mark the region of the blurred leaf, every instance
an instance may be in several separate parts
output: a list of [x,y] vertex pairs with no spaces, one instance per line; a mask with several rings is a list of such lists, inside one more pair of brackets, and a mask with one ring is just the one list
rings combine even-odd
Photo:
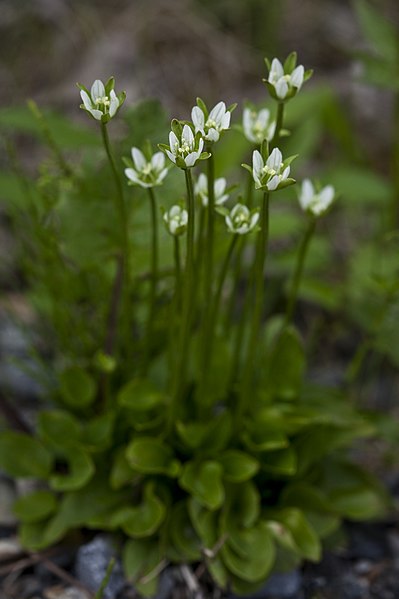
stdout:
[[248,480],[254,476],[259,469],[259,465],[258,461],[248,454],[241,451],[232,449],[224,452],[218,459],[223,468],[223,476],[227,481],[238,483]]
[[77,446],[71,446],[70,448],[63,450],[63,459],[65,459],[67,471],[66,473],[59,473],[53,474],[50,478],[50,485],[52,489],[59,491],[73,491],[84,487],[92,477],[95,471],[95,466],[90,456]]
[[49,516],[57,510],[57,500],[54,494],[49,491],[40,490],[18,498],[14,505],[13,510],[17,517],[22,521],[27,523],[40,521]]
[[142,379],[133,379],[122,388],[118,395],[118,402],[121,406],[130,408],[137,411],[144,411],[155,407],[164,401],[164,397],[159,391],[150,381]]
[[121,507],[111,516],[111,524],[114,526],[120,526],[127,535],[136,538],[148,537],[155,533],[165,518],[166,510],[165,506],[156,495],[152,483],[147,483],[144,489],[142,501],[137,507]]
[[50,473],[52,462],[52,456],[40,442],[27,434],[10,431],[0,432],[0,468],[4,469],[10,476],[19,477],[29,477],[42,479],[46,479]]
[[201,463],[195,462],[189,462],[184,465],[182,474],[179,479],[179,483],[182,488],[191,494],[201,504],[211,510],[218,509],[222,505],[224,498],[224,488],[222,482],[222,476],[223,472],[220,464],[214,461],[206,461]]
[[64,401],[69,407],[77,409],[83,409],[91,405],[95,399],[96,386],[94,381],[88,373],[79,367],[73,366],[62,372],[60,376],[60,391]]
[[161,441],[155,438],[149,437],[142,437],[131,442],[128,446],[126,452],[126,456],[129,463],[134,470],[147,474],[165,474],[171,477],[177,477],[180,471],[180,462],[174,458],[172,449]]
[[355,0],[355,10],[363,33],[375,52],[386,60],[392,62],[396,62],[398,55],[398,36],[399,30],[383,16],[382,11],[375,9],[368,0]]

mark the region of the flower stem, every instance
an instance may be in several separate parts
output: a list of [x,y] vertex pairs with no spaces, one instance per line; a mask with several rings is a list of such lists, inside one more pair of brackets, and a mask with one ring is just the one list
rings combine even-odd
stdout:
[[241,389],[238,397],[235,418],[235,425],[239,428],[241,419],[244,414],[246,401],[250,394],[251,388],[252,378],[254,370],[259,331],[261,324],[264,293],[264,268],[267,255],[267,251],[269,232],[269,191],[264,192],[261,211],[261,229],[258,235],[256,255],[254,267],[255,289],[255,301],[250,324],[250,334],[249,341],[245,363]]
[[171,432],[175,423],[180,404],[183,398],[185,389],[187,373],[188,355],[190,340],[190,331],[193,311],[194,279],[194,255],[195,233],[195,204],[192,178],[190,169],[185,169],[185,174],[187,193],[188,222],[186,242],[187,243],[185,268],[183,284],[182,311],[182,317],[178,345],[177,358],[172,387],[172,395],[169,413],[168,424],[168,432]]
[[316,219],[311,217],[308,226],[302,239],[298,254],[298,257],[292,282],[286,310],[285,321],[285,327],[291,322],[297,298],[298,291],[306,256],[310,241],[315,229],[316,223]]
[[284,112],[284,104],[283,102],[279,102],[277,107],[276,126],[274,135],[270,145],[270,152],[276,147],[279,141],[281,130],[283,126]]
[[152,236],[151,267],[151,283],[149,297],[149,302],[148,317],[146,331],[144,357],[142,368],[142,374],[145,374],[147,370],[150,356],[153,333],[153,328],[156,310],[156,301],[158,277],[158,264],[159,260],[158,239],[158,229],[156,205],[156,200],[154,191],[152,187],[148,188],[150,203]]

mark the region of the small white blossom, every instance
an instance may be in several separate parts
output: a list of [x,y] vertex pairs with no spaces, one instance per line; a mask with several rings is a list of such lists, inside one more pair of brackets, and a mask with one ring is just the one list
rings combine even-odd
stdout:
[[173,129],[169,134],[169,146],[160,145],[160,148],[163,149],[171,161],[179,167],[185,169],[193,167],[198,160],[209,155],[203,156],[202,152],[204,145],[204,139],[198,134],[194,136],[192,129],[189,125],[185,124],[179,139]]
[[91,88],[90,92],[83,86],[79,85],[80,89],[80,95],[83,103],[80,107],[92,115],[95,119],[104,123],[108,122],[116,113],[125,100],[125,94],[123,91],[121,94],[117,95],[114,90],[114,79],[112,78],[104,85],[101,80],[95,80]]
[[125,174],[131,184],[136,184],[144,188],[148,188],[161,185],[164,179],[167,174],[168,170],[165,166],[165,157],[163,152],[157,152],[152,156],[150,161],[148,161],[142,152],[134,146],[131,151],[134,167],[125,168]]
[[269,68],[269,73],[266,83],[272,96],[280,102],[285,101],[296,95],[301,88],[303,84],[312,74],[312,70],[306,71],[302,65],[296,66],[296,53],[292,53],[287,59],[283,65],[277,58],[273,58],[270,66],[268,62]]
[[247,206],[240,203],[237,203],[232,209],[229,214],[226,214],[225,221],[228,229],[231,233],[243,235],[249,233],[255,229],[259,220],[259,210],[257,209],[250,211]]
[[256,143],[261,144],[264,140],[271,141],[275,132],[276,122],[270,120],[270,111],[267,109],[262,109],[258,112],[249,108],[244,108],[243,115],[243,129],[245,137],[250,141]]
[[253,162],[252,173],[256,189],[266,189],[269,191],[274,191],[291,184],[295,182],[294,180],[289,178],[291,157],[284,163],[281,152],[278,148],[274,148],[265,163],[259,151],[255,150],[253,153]]
[[179,205],[173,205],[169,210],[164,212],[163,218],[167,229],[170,234],[174,236],[178,236],[182,234],[186,231],[188,222],[188,212]]
[[214,142],[218,141],[222,131],[228,129],[230,125],[231,113],[226,108],[225,103],[221,101],[211,110],[207,119],[203,110],[198,106],[194,106],[191,113],[192,119],[196,132],[200,132],[206,141]]
[[[201,173],[198,178],[196,183],[194,187],[194,191],[195,195],[199,198],[203,206],[206,207],[208,204],[209,199],[208,196],[208,180],[205,174]],[[227,182],[225,178],[219,178],[214,181],[214,193],[215,205],[219,206],[225,203],[230,195],[225,193]]]
[[309,179],[305,179],[302,183],[301,190],[299,196],[299,201],[301,208],[305,211],[309,212],[315,216],[319,216],[325,213],[332,203],[334,199],[335,193],[333,186],[327,185],[318,192],[316,192],[313,184]]

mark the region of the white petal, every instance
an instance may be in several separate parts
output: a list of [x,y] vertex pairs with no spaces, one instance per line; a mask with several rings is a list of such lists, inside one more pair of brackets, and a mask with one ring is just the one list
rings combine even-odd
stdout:
[[229,197],[229,194],[226,194],[222,195],[215,200],[216,205],[221,205],[227,201]]
[[130,168],[126,168],[125,171],[124,171],[127,178],[135,183],[139,183],[139,179],[137,173],[134,169]]
[[175,234],[178,227],[178,222],[177,224],[176,220],[171,220],[169,224],[169,228],[170,232],[174,235]]
[[234,232],[234,226],[231,217],[228,215],[226,215],[225,220],[227,226],[229,231]]
[[274,82],[278,79],[280,79],[284,74],[284,70],[282,65],[280,61],[276,58],[275,57],[272,61],[268,80],[273,83]]
[[204,114],[200,107],[196,106],[194,106],[191,113],[192,122],[193,122],[196,131],[204,132],[204,127],[205,119]]
[[81,90],[80,93],[81,98],[86,109],[90,111],[92,108],[92,103],[90,98],[88,94],[83,90]]
[[114,90],[111,90],[110,95],[110,99],[109,114],[112,118],[114,116],[119,106],[119,101],[116,95]]
[[215,196],[216,198],[222,195],[223,195],[224,191],[225,191],[227,182],[225,178],[219,178],[215,180],[214,186],[214,190]]
[[228,129],[230,125],[231,113],[228,111],[227,111],[222,118],[221,124],[221,128],[224,130]]
[[94,102],[95,102],[95,100],[99,98],[103,98],[105,95],[105,89],[104,85],[101,80],[95,80],[91,88],[91,97]]
[[194,144],[194,135],[191,128],[187,124],[183,126],[182,137],[182,142],[183,140],[190,146],[188,147],[192,148]]
[[168,157],[172,162],[176,164],[176,157],[173,153],[166,149],[165,151]]
[[275,87],[276,94],[278,98],[283,99],[285,98],[288,92],[288,85],[284,78],[281,78],[276,82]]
[[255,227],[259,220],[259,212],[255,212],[252,216],[250,222],[250,228],[251,230]]
[[322,189],[319,195],[320,200],[323,207],[325,210],[331,204],[334,198],[335,193],[334,189],[330,184]]
[[186,166],[191,167],[193,166],[199,157],[200,153],[196,152],[191,152],[190,155],[189,153],[185,159],[184,158]]
[[199,176],[195,185],[195,192],[197,195],[202,194],[207,194],[207,176],[203,173],[202,172]]
[[282,153],[277,147],[273,149],[273,150],[266,162],[266,164],[269,168],[273,169],[278,172],[281,166],[282,160]]
[[160,183],[163,181],[166,176],[168,172],[168,170],[169,169],[165,168],[158,174],[157,178],[157,182]]
[[180,215],[181,209],[179,205],[173,205],[170,209],[168,214],[170,218],[174,218],[179,215]]
[[252,113],[251,109],[247,108],[245,108],[243,112],[243,129],[245,137],[250,141],[256,142],[256,137],[252,134],[253,120]]
[[257,176],[259,179],[262,170],[264,166],[264,163],[261,155],[259,151],[255,150],[253,153],[253,174]]
[[281,176],[281,180],[283,181],[288,178],[288,177],[290,173],[290,166],[287,166],[284,170]]
[[308,208],[314,197],[314,188],[312,183],[309,179],[305,179],[302,183],[301,192],[299,196],[299,202],[303,210],[305,210]]
[[151,165],[154,171],[160,171],[164,168],[165,162],[165,158],[164,153],[160,151],[161,152],[157,152],[152,156],[151,161]]
[[169,136],[169,142],[170,148],[174,153],[175,151],[176,145],[179,146],[180,146],[179,140],[173,131],[170,131]]
[[138,148],[134,147],[133,147],[131,151],[133,160],[137,171],[142,171],[147,165],[147,161],[145,158],[143,153]]
[[291,75],[290,81],[291,85],[297,88],[298,89],[300,89],[303,83],[304,75],[304,69],[303,65],[298,65],[294,70]]
[[199,154],[199,156],[202,152],[204,144],[204,140],[201,138],[200,138],[198,146],[198,150]]
[[265,129],[269,121],[270,117],[270,111],[267,109],[261,109],[256,120],[262,128],[263,129]]
[[223,116],[225,115],[226,111],[226,107],[225,103],[221,101],[217,104],[215,106],[211,111],[209,115],[209,120],[215,121],[219,126],[222,122]]
[[95,119],[100,121],[102,119],[103,113],[101,110],[95,109],[89,109],[89,111]]
[[270,191],[276,190],[280,181],[278,174],[272,177],[272,178],[267,184],[267,189]]
[[218,141],[220,136],[218,131],[216,129],[212,128],[210,128],[206,136],[205,137],[207,140],[215,142]]

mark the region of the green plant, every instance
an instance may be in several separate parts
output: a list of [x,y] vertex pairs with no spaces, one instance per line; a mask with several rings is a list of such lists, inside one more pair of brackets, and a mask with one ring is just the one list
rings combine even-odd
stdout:
[[[284,114],[311,73],[297,64],[295,52],[282,64],[274,58],[265,83],[276,104],[276,121],[270,121],[270,113],[246,112],[243,130],[251,144],[258,140],[238,202],[227,207],[232,190],[218,173],[218,143],[228,132],[233,107],[220,102],[210,111],[199,98],[188,123],[173,119],[168,143],[154,153],[151,146],[166,129],[164,115],[156,103],[143,104],[126,114],[128,134],[117,154],[126,156],[131,138],[136,143],[124,172],[135,190],[129,197],[119,158],[115,160],[107,130],[124,98],[113,93],[113,78],[105,86],[97,79],[90,92],[82,87],[83,108],[100,123],[103,150],[91,134],[65,126],[72,146],[86,139],[88,147],[80,163],[67,162],[55,128],[34,104],[32,108],[52,154],[36,181],[29,181],[15,159],[13,164],[23,191],[9,208],[21,236],[30,297],[51,340],[52,360],[42,366],[42,383],[52,407],[41,408],[33,435],[7,430],[0,434],[0,466],[13,476],[40,479],[42,488],[18,500],[14,509],[20,520],[20,541],[35,551],[59,541],[76,528],[111,530],[121,538],[125,572],[143,594],[153,594],[160,571],[170,562],[204,564],[216,584],[242,594],[260,585],[273,569],[287,569],[303,559],[319,560],[323,540],[336,530],[342,518],[372,518],[382,513],[388,500],[377,482],[347,458],[346,450],[355,439],[374,434],[373,425],[339,392],[313,384],[306,378],[306,354],[302,337],[292,320],[307,252],[319,218],[325,214],[335,195],[330,185],[322,189],[304,181],[299,199],[305,214],[295,221],[304,230],[285,306],[276,313],[266,313],[265,306],[271,278],[265,274],[270,238],[274,235],[273,206],[296,181],[290,177],[293,156],[285,160],[278,146],[284,142]],[[162,197],[164,229],[159,230],[158,195]],[[207,171],[194,179],[192,174],[200,162]],[[224,154],[234,164],[233,145]],[[187,194],[183,197],[181,182],[184,176]]]

